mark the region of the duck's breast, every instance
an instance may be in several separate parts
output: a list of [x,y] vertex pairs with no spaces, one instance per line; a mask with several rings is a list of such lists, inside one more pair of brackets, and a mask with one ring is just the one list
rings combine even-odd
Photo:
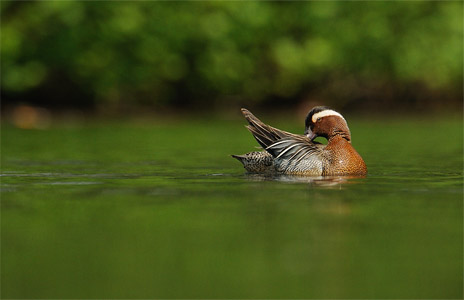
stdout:
[[367,168],[365,163],[362,158],[349,142],[344,139],[327,144],[326,151],[327,162],[324,168],[323,175],[363,175],[367,174]]

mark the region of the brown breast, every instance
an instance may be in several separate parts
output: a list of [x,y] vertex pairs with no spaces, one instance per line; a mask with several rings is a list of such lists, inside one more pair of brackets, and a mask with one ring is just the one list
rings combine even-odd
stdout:
[[330,139],[327,146],[324,151],[327,159],[327,163],[324,167],[323,175],[363,175],[367,174],[367,168],[365,163],[362,158],[352,146],[350,142],[341,137],[337,136]]

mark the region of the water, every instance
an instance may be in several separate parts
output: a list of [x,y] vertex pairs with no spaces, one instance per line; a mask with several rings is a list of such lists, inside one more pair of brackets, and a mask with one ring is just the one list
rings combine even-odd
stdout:
[[[366,178],[297,179],[288,177],[266,178],[245,175],[240,164],[227,155],[252,151],[257,144],[243,126],[243,120],[221,121],[204,121],[193,119],[147,122],[96,122],[89,124],[58,124],[49,130],[33,131],[16,129],[6,124],[2,127],[1,214],[1,272],[2,298],[463,298],[463,144],[462,120],[457,118],[367,119],[350,118],[354,146],[364,158],[370,173]],[[301,132],[301,124],[268,118],[272,124],[289,131]]]

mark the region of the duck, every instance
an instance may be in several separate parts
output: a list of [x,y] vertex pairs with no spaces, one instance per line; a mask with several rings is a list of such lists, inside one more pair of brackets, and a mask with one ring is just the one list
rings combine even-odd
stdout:
[[[344,117],[338,112],[325,106],[316,106],[309,111],[305,119],[305,129],[303,135],[290,133],[270,126],[264,123],[252,114],[249,110],[242,107],[241,111],[248,123],[246,127],[251,133],[262,148],[262,151],[255,151],[240,155],[232,155],[232,157],[240,161],[248,173],[267,174],[279,174],[309,176],[367,175],[367,168],[365,162],[357,151],[352,147],[351,133]],[[326,145],[313,140],[318,137],[323,137],[327,139]]]

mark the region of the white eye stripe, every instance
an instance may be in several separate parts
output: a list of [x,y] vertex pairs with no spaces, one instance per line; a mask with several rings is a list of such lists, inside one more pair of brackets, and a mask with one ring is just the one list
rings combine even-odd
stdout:
[[339,113],[335,111],[331,110],[325,110],[320,112],[319,112],[313,115],[312,118],[313,123],[314,123],[318,120],[317,119],[328,116],[338,116],[345,120],[343,116]]

